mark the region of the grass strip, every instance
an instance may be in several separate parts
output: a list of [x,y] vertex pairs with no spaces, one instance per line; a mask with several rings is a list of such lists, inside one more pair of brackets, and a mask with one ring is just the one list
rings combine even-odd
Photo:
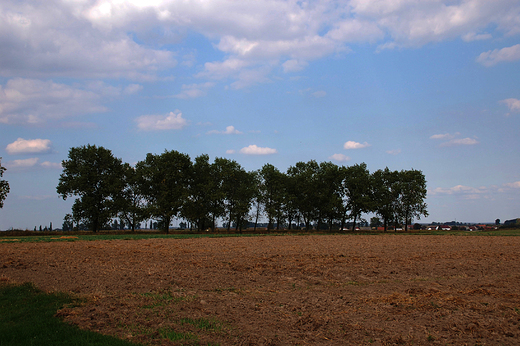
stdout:
[[56,293],[48,294],[38,289],[34,285],[28,283],[21,285],[14,285],[8,284],[0,286],[0,346],[15,345],[23,346],[28,345],[73,345],[82,346],[99,345],[136,346],[137,344],[89,331],[85,331],[64,322],[55,316],[56,312],[65,305],[73,304],[77,301],[65,293]]
[[400,232],[389,231],[385,233],[380,231],[332,232],[304,232],[296,233],[292,232],[254,233],[246,233],[242,234],[234,233],[193,233],[161,234],[157,233],[149,234],[142,233],[130,234],[112,234],[108,233],[88,234],[82,234],[71,232],[64,234],[59,232],[55,235],[36,235],[31,232],[26,235],[11,236],[0,232],[0,244],[5,243],[38,242],[88,241],[105,240],[130,240],[153,239],[182,239],[205,238],[244,237],[286,236],[299,236],[322,235],[339,236],[362,235],[382,236],[385,235],[404,235],[415,236],[419,235],[428,236],[520,236],[520,229],[498,229],[500,230],[486,231],[423,231],[411,230],[407,232],[399,231]]

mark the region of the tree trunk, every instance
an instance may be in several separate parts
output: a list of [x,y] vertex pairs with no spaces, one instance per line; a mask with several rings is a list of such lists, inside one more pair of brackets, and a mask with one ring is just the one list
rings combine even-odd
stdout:
[[257,225],[259,217],[260,209],[260,203],[258,200],[257,205],[257,210],[255,219],[254,228],[254,232],[256,232]]

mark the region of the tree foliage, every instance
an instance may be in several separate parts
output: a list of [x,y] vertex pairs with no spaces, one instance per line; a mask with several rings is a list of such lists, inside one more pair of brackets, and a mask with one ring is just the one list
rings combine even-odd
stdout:
[[[10,188],[9,183],[5,180],[0,179],[0,208],[2,208],[4,204],[4,200],[6,199],[8,192],[9,194]],[[1,165],[1,156],[0,158],[0,178],[2,178],[3,174],[6,169],[6,168]]]
[[372,225],[378,225],[381,219],[386,231],[388,225],[403,225],[406,229],[413,219],[428,215],[426,202],[426,179],[420,170],[391,171],[387,168],[370,173],[365,163],[345,167],[329,162],[298,162],[284,173],[270,164],[265,164],[259,171],[247,172],[238,162],[224,158],[216,158],[211,164],[208,155],[200,155],[192,162],[187,154],[167,150],[159,155],[149,154],[133,167],[114,157],[108,149],[89,146],[70,149],[69,159],[63,162],[64,170],[57,189],[64,199],[70,196],[77,196],[68,227],[75,222],[78,226],[85,222],[93,231],[110,224],[111,218],[118,217],[117,228],[127,225],[133,230],[143,221],[151,217],[150,225],[168,232],[174,218],[182,218],[198,230],[215,228],[217,218],[227,223],[228,231],[233,225],[239,232],[250,220],[258,221],[260,214],[264,213],[269,229],[291,227],[295,220],[298,227],[302,218],[307,231],[313,228],[343,229],[346,223],[354,229],[365,213],[375,213],[379,218],[372,218]]
[[105,227],[117,212],[116,205],[117,196],[122,188],[122,159],[115,158],[110,150],[92,145],[88,145],[69,149],[68,159],[62,162],[63,169],[56,192],[64,199],[74,196],[78,197],[73,204],[72,210],[74,219],[79,222],[84,221],[87,226],[95,232]]
[[167,234],[173,217],[178,217],[183,208],[185,201],[189,195],[189,189],[190,177],[192,166],[189,156],[181,153],[174,150],[170,151],[166,151],[160,155],[147,154],[146,159],[137,163],[136,168],[141,172],[142,178],[142,192],[148,203],[148,210],[151,216],[159,218],[163,229]]

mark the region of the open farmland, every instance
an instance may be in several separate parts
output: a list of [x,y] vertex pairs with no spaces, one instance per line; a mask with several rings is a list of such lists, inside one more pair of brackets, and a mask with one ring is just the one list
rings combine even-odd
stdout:
[[419,236],[389,235],[333,235],[180,239],[164,239],[19,243],[0,242],[0,282],[30,282],[47,291],[65,291],[86,299],[81,306],[63,308],[57,315],[83,328],[145,344],[168,345],[401,345],[516,345],[520,336],[520,237]]

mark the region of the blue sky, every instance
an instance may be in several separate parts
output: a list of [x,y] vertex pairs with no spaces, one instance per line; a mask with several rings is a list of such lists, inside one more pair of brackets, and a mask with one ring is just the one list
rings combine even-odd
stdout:
[[299,161],[329,161],[346,166],[366,162],[371,172],[388,166],[391,170],[422,169],[428,184],[428,216],[420,221],[490,222],[520,217],[520,0],[396,0],[238,1],[226,0],[170,1],[62,0],[35,1],[5,0],[0,3],[0,155],[11,190],[0,213],[0,229],[27,228],[51,223],[58,228],[73,202],[60,200],[56,192],[61,166],[71,147],[92,144],[106,147],[125,162],[134,163],[145,158],[146,153],[160,153],[167,149],[188,153],[193,159],[200,154],[236,160],[249,171],[270,163],[284,171]]

